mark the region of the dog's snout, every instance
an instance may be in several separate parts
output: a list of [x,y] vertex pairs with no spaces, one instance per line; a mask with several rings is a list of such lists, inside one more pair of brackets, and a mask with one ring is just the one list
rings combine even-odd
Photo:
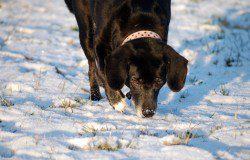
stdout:
[[132,92],[132,101],[136,111],[136,114],[139,116],[137,117],[148,118],[153,117],[155,115],[157,107],[157,100],[158,92],[154,92],[149,90],[144,90],[140,96],[137,95]]

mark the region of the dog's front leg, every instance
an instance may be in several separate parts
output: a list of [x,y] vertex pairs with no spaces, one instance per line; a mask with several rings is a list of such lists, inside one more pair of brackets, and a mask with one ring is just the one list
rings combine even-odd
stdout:
[[118,91],[111,88],[107,82],[106,76],[105,76],[104,72],[100,71],[101,72],[98,72],[99,77],[102,82],[103,86],[104,87],[107,98],[108,99],[111,106],[116,110],[123,113],[124,111],[125,113],[126,107],[126,98],[124,94],[123,94],[121,90],[118,90]]
[[106,94],[110,104],[114,109],[120,112],[125,112],[126,108],[126,100],[125,95],[121,92],[123,91],[116,91],[112,89],[107,85],[109,84],[106,84],[105,87]]
[[106,57],[102,55],[107,55],[107,53],[105,53],[106,49],[105,50],[106,45],[104,45],[101,43],[98,44],[96,48],[96,53],[99,58],[98,64],[97,65],[99,66],[98,75],[99,79],[102,81],[103,87],[104,87],[107,98],[108,99],[111,106],[116,110],[120,112],[125,112],[126,108],[126,98],[124,94],[123,94],[121,90],[115,90],[110,87],[107,81],[107,78],[104,71],[104,59],[101,59],[101,57]]

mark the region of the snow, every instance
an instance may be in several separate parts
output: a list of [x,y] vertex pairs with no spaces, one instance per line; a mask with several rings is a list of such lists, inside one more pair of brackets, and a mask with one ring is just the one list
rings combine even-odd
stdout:
[[[125,113],[120,113],[111,107],[106,98],[98,102],[89,101],[88,68],[88,64],[80,46],[77,32],[72,29],[76,24],[74,17],[69,13],[62,0],[1,0],[0,5],[0,144],[0,159],[108,159],[164,159],[187,160],[202,159],[206,160],[219,159],[250,159],[250,59],[250,23],[250,0],[172,0],[172,18],[169,35],[169,44],[189,60],[189,72],[185,88],[180,93],[173,93],[165,85],[160,92],[156,115],[152,118],[146,119],[138,117],[135,112],[131,101],[127,100],[128,106]],[[103,89],[101,94],[105,97]]]

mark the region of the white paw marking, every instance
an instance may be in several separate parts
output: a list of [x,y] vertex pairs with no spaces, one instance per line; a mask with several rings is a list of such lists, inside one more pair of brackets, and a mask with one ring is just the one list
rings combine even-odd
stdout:
[[122,99],[121,101],[113,105],[113,106],[115,109],[116,110],[120,112],[124,113],[126,109],[126,99]]
[[141,118],[145,118],[145,117],[142,113],[142,109],[136,109],[136,115]]

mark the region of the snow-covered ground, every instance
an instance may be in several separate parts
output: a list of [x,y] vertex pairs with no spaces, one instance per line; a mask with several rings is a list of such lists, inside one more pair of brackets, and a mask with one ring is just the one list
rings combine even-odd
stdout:
[[88,69],[87,61],[79,44],[78,34],[75,30],[76,23],[74,17],[69,13],[62,0],[0,0],[0,94],[1,98],[0,111],[0,159],[94,159],[173,159],[177,160],[244,159],[250,159],[250,9],[250,0],[172,0],[172,18],[169,37],[169,43],[190,61],[188,78],[185,88],[179,93],[173,93],[165,85],[159,96],[159,107],[155,116],[149,119],[143,119],[136,116],[131,102],[127,101],[129,107],[125,114],[114,111],[105,98],[99,102],[92,102],[88,100],[89,90],[87,73]]

